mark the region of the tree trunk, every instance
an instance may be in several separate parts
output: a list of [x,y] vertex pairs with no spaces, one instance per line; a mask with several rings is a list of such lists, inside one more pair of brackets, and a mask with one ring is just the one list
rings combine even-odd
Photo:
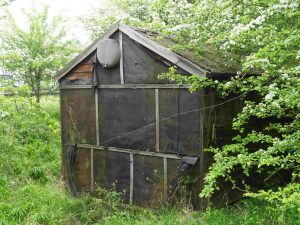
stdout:
[[39,104],[40,102],[40,93],[36,93],[36,97],[35,95],[36,99],[36,103]]
[[40,99],[41,95],[40,96],[41,82],[41,75],[38,73],[36,73],[36,93],[35,91],[36,95],[36,103],[38,104],[40,103]]

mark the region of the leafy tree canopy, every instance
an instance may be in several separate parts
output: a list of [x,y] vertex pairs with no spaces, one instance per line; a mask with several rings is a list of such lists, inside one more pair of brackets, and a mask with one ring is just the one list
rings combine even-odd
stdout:
[[13,16],[9,11],[5,11],[6,16],[1,21],[0,35],[1,39],[0,46],[0,57],[1,67],[14,74],[17,80],[20,80],[27,84],[36,97],[37,102],[40,102],[41,89],[47,89],[51,83],[53,75],[57,72],[59,68],[66,64],[74,54],[79,51],[79,45],[78,41],[73,40],[66,38],[66,24],[64,18],[57,16],[52,19],[49,18],[48,10],[49,6],[44,6],[42,10],[34,8],[28,11],[23,11],[28,21],[28,29],[24,29],[18,26]]
[[0,7],[3,6],[5,6],[14,1],[15,0],[0,0]]

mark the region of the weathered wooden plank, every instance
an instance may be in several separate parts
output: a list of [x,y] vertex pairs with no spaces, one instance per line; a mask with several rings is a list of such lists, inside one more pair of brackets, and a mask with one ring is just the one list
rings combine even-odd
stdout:
[[62,90],[67,89],[91,89],[94,87],[91,85],[63,85],[59,88]]
[[124,84],[124,73],[123,69],[124,65],[123,60],[123,43],[122,32],[119,32],[119,43],[121,55],[120,60],[120,78],[121,84]]
[[105,39],[108,38],[119,29],[119,22],[116,23],[116,24],[112,26],[110,30],[105,33],[104,35],[99,38],[94,42],[90,45],[83,51],[74,58],[69,64],[59,71],[57,75],[54,78],[54,80],[58,80],[60,79],[73,69],[76,65],[87,57],[93,52],[94,52],[100,42]]
[[[122,84],[124,85],[118,84],[112,84],[110,85],[98,85],[97,88],[102,89],[126,89],[187,89],[191,86],[190,85],[186,85],[168,84]],[[92,88],[92,85],[63,85],[62,84],[61,89],[76,89]]]
[[80,64],[72,70],[72,73],[91,73],[93,70],[93,65],[91,64]]
[[[204,187],[204,147],[203,143],[204,131],[204,127],[203,129],[204,124],[203,124],[205,120],[204,121],[205,112],[204,110],[200,110],[199,116],[199,147],[200,153],[199,157],[200,165],[200,177],[201,179],[199,180],[200,184],[199,185],[201,192]],[[201,108],[205,108],[206,107],[205,100],[205,91],[203,88],[201,91],[200,100],[199,98]],[[200,202],[199,207],[200,205],[200,210],[203,211],[204,209],[204,198],[200,198]],[[210,122],[209,120],[208,122]]]
[[121,85],[117,84],[113,84],[109,85],[98,85],[98,88],[117,88],[115,89],[126,88],[124,89],[129,88],[135,89],[142,88],[142,89],[145,88],[155,89],[166,88],[176,89],[178,88],[187,89],[191,86],[190,85],[186,85],[168,84],[125,84]]
[[100,143],[100,131],[99,116],[99,108],[98,93],[98,89],[96,89],[95,92],[95,109],[96,125],[96,143],[99,147]]
[[93,60],[95,53],[96,55],[96,50],[93,51],[93,52],[82,61],[81,60],[80,65],[93,65]]
[[133,203],[133,183],[134,177],[134,173],[133,169],[134,171],[133,163],[134,163],[133,159],[133,155],[134,154],[130,153],[130,191],[129,202],[131,206]]
[[168,178],[167,172],[168,174],[167,167],[167,158],[165,157],[163,158],[164,166],[164,197],[166,201],[168,198],[168,180],[167,176]]
[[95,191],[94,190],[94,151],[92,147],[91,149],[91,154],[90,152],[91,156],[91,160],[90,158],[91,162],[91,192]]
[[159,152],[160,150],[160,124],[159,107],[159,90],[157,89],[155,89],[155,101],[156,117],[156,147],[155,145],[156,149],[156,152]]
[[71,73],[67,76],[66,77],[67,80],[75,80],[87,78],[92,78],[93,76],[92,72],[75,72]]
[[[95,145],[83,144],[78,144],[76,145],[80,148],[86,148],[90,149],[92,148],[95,150],[99,150],[116,152],[129,153],[143,155],[158,157],[163,157],[175,159],[181,159],[181,157],[179,155],[163,153],[150,152],[146,151],[141,151],[132,149],[128,149],[112,147],[99,146]],[[74,145],[71,143],[66,143],[65,146]]]

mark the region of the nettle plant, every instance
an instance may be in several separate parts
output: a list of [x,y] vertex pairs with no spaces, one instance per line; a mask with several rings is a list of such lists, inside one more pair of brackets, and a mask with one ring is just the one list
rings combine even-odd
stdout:
[[[242,62],[242,66],[237,75],[226,81],[214,81],[207,78],[201,78],[196,75],[187,77],[176,74],[176,68],[170,68],[169,74],[161,74],[160,78],[167,78],[178,83],[191,84],[191,91],[197,91],[204,87],[214,87],[222,97],[234,93],[245,97],[244,107],[234,120],[232,127],[240,133],[233,139],[232,144],[226,145],[220,148],[212,148],[208,151],[214,152],[214,161],[205,179],[205,186],[200,196],[209,198],[218,188],[218,179],[223,178],[229,180],[235,185],[235,181],[231,174],[237,167],[241,168],[245,175],[244,184],[245,195],[263,199],[276,204],[283,212],[289,209],[299,209],[300,205],[299,163],[300,159],[300,19],[299,1],[290,0],[272,1],[256,0],[235,2],[223,0],[216,2],[194,4],[191,10],[192,22],[188,23],[190,18],[186,18],[186,26],[177,30],[176,37],[179,43],[189,40],[189,45],[180,45],[176,47],[192,50],[201,56],[202,50],[208,44],[225,57],[229,57],[233,63]],[[246,178],[254,171],[265,175],[265,186],[260,190],[254,193],[251,186],[247,186]],[[287,171],[289,176],[281,187],[277,185],[271,185],[273,179],[283,171]],[[251,121],[264,122],[264,130],[246,129]],[[247,98],[250,94],[256,98]],[[255,75],[249,76],[253,71]]]

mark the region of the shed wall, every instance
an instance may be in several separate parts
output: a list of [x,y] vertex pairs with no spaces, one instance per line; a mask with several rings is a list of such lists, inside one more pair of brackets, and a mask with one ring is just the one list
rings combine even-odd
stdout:
[[[68,74],[60,80],[62,116],[62,132],[63,150],[66,154],[68,145],[73,144],[86,144],[90,146],[80,147],[75,169],[75,182],[79,191],[93,191],[95,186],[100,186],[121,192],[125,201],[139,205],[156,207],[172,195],[172,202],[178,197],[184,197],[198,208],[203,207],[203,202],[199,197],[199,193],[203,186],[203,178],[211,162],[211,155],[204,152],[204,148],[212,144],[229,142],[231,136],[225,124],[239,111],[238,107],[231,104],[218,108],[214,112],[210,109],[204,110],[198,109],[209,107],[217,103],[215,96],[208,90],[191,94],[187,89],[174,86],[165,80],[157,80],[157,75],[167,71],[171,64],[166,60],[135,42],[123,33],[123,76],[125,84],[121,84],[122,63],[111,69],[104,69],[97,63],[96,74],[99,86],[93,89],[93,58],[95,53],[91,54]],[[197,156],[201,159],[195,166],[185,172],[185,178],[180,181],[188,192],[168,193],[170,185],[176,181],[182,156]],[[119,31],[110,37],[116,40],[120,40]],[[187,74],[184,70],[178,68],[180,73]],[[64,153],[62,157],[69,157]]]

